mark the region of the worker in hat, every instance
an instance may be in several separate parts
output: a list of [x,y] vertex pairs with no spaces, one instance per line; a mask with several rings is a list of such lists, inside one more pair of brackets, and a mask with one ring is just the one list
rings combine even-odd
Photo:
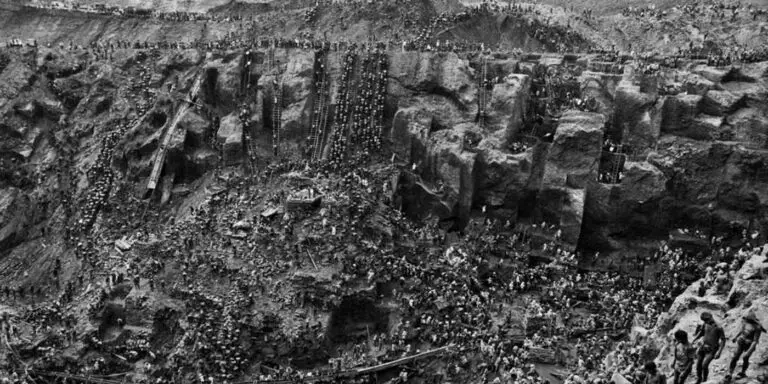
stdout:
[[711,313],[707,312],[703,312],[700,317],[703,322],[697,329],[693,343],[702,338],[702,343],[698,350],[697,355],[696,371],[697,377],[697,384],[707,380],[709,371],[709,365],[713,359],[719,358],[725,345],[726,340],[723,328],[716,323]]
[[736,377],[741,378],[746,377],[746,371],[749,366],[749,359],[756,348],[761,334],[767,331],[762,326],[753,311],[750,311],[743,319],[741,330],[733,340],[737,347],[729,366],[729,377],[732,375],[738,363],[739,358],[743,355],[742,371]]

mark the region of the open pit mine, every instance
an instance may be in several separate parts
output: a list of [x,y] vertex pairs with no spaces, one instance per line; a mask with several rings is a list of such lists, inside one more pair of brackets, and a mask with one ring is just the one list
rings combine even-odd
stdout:
[[296,0],[288,1],[4,0],[0,2],[0,383],[187,384],[283,383],[768,384],[768,39],[768,4],[760,1],[562,1]]

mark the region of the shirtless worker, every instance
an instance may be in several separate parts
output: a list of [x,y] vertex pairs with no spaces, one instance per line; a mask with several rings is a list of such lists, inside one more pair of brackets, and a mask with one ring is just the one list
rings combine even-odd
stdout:
[[709,365],[713,359],[719,358],[725,345],[726,340],[723,328],[715,322],[711,313],[707,312],[703,312],[700,317],[703,322],[697,329],[693,342],[695,343],[698,339],[703,338],[702,343],[698,350],[697,355],[696,369],[697,379],[696,383],[699,384],[708,379]]
[[739,358],[743,353],[743,363],[741,372],[737,375],[737,379],[746,377],[746,371],[749,366],[749,359],[755,350],[762,333],[766,332],[757,318],[754,312],[749,312],[743,319],[742,327],[739,333],[732,341],[738,345],[729,366],[729,377],[731,377],[738,363]]

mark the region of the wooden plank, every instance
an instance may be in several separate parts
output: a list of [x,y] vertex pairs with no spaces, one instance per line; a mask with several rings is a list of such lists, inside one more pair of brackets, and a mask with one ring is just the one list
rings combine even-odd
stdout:
[[166,157],[167,148],[179,122],[189,109],[189,105],[195,98],[201,87],[202,81],[202,71],[195,80],[189,94],[189,100],[185,100],[180,106],[178,110],[166,131],[155,158],[153,168],[149,177],[145,194],[145,199],[154,190],[156,189]]
[[428,351],[418,354],[406,357],[386,363],[371,367],[363,368],[356,370],[356,373],[359,375],[371,373],[380,371],[388,369],[420,359],[436,355],[444,352],[448,350],[451,346],[447,346]]
[[[370,367],[348,370],[334,373],[331,375],[323,375],[312,377],[305,377],[303,382],[313,382],[323,380],[327,380],[334,377],[350,377],[372,373],[384,370],[431,356],[437,355],[446,351],[452,347],[450,346],[443,347],[378,365]],[[30,370],[29,373],[34,375],[69,379],[74,381],[87,382],[101,384],[117,384],[122,383],[119,381],[105,379],[107,376],[85,376],[75,375],[59,372],[55,372],[34,370]],[[282,379],[264,381],[243,381],[235,384],[267,383],[293,383],[294,381]],[[120,376],[126,373],[121,373]]]

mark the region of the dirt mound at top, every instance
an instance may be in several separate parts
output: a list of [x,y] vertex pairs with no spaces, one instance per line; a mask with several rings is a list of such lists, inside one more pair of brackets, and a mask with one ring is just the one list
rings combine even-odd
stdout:
[[[668,9],[673,7],[683,5],[679,0],[625,0],[621,1],[601,0],[571,0],[567,2],[569,8],[572,7],[576,10],[591,9],[595,15],[610,15],[620,13],[624,9],[628,7],[636,8],[641,7],[654,6],[658,9]],[[745,5],[751,4],[754,6],[765,7],[768,3],[762,0],[743,0],[738,2]],[[546,5],[557,6],[563,6],[562,0],[539,0],[537,3]],[[737,1],[720,1],[723,3],[737,3]]]
[[437,39],[442,40],[481,42],[490,48],[498,48],[502,50],[509,50],[518,48],[529,51],[556,51],[559,45],[563,44],[566,51],[576,51],[588,46],[587,41],[579,35],[570,33],[564,26],[546,25],[536,20],[501,14],[499,15],[487,14],[473,16],[451,27],[445,29],[437,33]]

